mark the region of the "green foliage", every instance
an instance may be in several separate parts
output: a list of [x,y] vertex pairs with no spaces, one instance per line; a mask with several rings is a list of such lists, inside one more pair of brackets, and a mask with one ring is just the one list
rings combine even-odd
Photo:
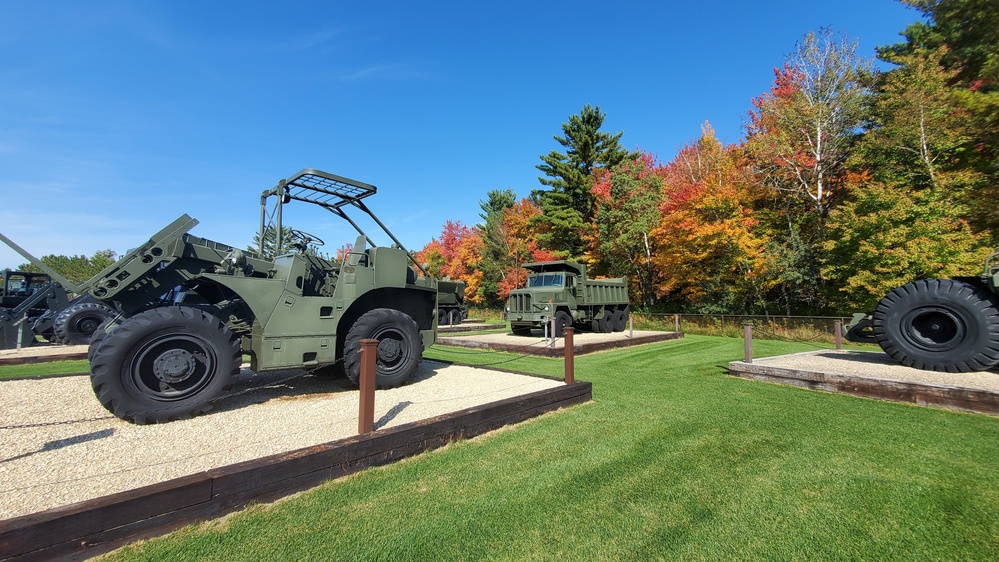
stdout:
[[[913,59],[926,58],[938,53],[939,71],[947,77],[946,92],[954,110],[964,119],[964,141],[960,147],[960,164],[954,171],[980,175],[971,183],[967,201],[999,201],[999,10],[993,0],[902,0],[921,11],[928,20],[910,25],[902,32],[905,42],[879,48],[879,56],[884,60],[907,67]],[[971,207],[969,218],[975,230],[987,232],[994,243],[999,243],[999,212],[992,206]]]
[[880,298],[895,288],[915,279],[946,277],[977,274],[989,252],[983,236],[973,234],[959,207],[942,191],[929,189],[913,192],[876,183],[852,187],[851,199],[832,212],[828,224],[829,239],[824,245],[822,273],[838,291],[831,299],[844,310],[872,310]]
[[499,297],[500,290],[499,286],[508,268],[514,265],[510,257],[509,237],[504,224],[504,211],[514,206],[516,202],[516,193],[510,189],[504,190],[489,190],[486,201],[480,201],[480,206],[483,212],[479,214],[484,222],[478,225],[483,241],[483,252],[478,268],[482,273],[482,283],[478,289],[483,303],[487,306],[498,306],[501,301]]
[[260,233],[255,233],[251,246],[247,247],[247,250],[260,254],[264,259],[272,259],[277,256],[291,251],[291,232],[292,228],[287,226],[282,226],[281,233],[282,233],[280,246],[276,246],[277,242],[277,229],[269,223],[264,230],[263,247],[261,247]]
[[584,244],[582,234],[588,230],[594,214],[594,200],[590,190],[593,171],[600,168],[611,168],[632,156],[618,143],[623,133],[611,134],[600,130],[605,117],[598,108],[586,104],[578,115],[570,116],[569,122],[562,124],[563,136],[554,135],[554,139],[564,148],[564,152],[553,150],[549,154],[540,156],[542,163],[535,166],[546,175],[538,178],[541,184],[549,186],[551,190],[536,190],[531,194],[544,213],[538,219],[550,224],[550,231],[539,236],[540,244],[566,258],[576,258],[584,252]]
[[[63,255],[47,255],[40,258],[42,262],[73,283],[80,284],[90,279],[115,262],[115,252],[109,249],[95,252],[90,258],[82,255],[67,256]],[[36,271],[38,268],[29,263],[19,265],[18,269],[24,271]]]
[[851,165],[868,170],[874,180],[919,189],[943,187],[960,190],[969,180],[954,172],[963,169],[961,158],[971,138],[968,127],[969,113],[956,105],[948,85],[956,75],[942,68],[940,61],[946,53],[946,47],[935,51],[901,55],[893,58],[899,67],[879,76],[877,92],[872,104],[872,124],[852,155]]
[[591,252],[591,274],[615,277],[629,277],[633,282],[629,284],[632,302],[653,305],[656,295],[656,277],[652,262],[652,254],[657,248],[657,241],[650,235],[662,220],[659,207],[663,200],[662,178],[654,173],[656,166],[653,155],[641,154],[638,158],[626,161],[612,169],[602,171],[592,189],[596,202],[595,224],[597,229],[589,241]]

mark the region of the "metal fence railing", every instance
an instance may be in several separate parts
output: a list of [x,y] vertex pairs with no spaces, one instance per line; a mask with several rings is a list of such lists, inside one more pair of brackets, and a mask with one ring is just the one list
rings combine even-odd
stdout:
[[843,316],[790,316],[756,315],[697,314],[643,313],[637,312],[632,314],[637,328],[674,330],[692,334],[732,337],[744,337],[744,325],[752,325],[755,336],[760,339],[773,339],[787,341],[801,341],[834,343],[837,322],[844,326],[851,318]]

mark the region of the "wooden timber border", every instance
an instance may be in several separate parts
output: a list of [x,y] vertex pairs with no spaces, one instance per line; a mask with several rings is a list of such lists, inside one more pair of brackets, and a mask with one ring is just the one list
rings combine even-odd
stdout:
[[16,518],[0,521],[0,561],[79,560],[107,552],[139,539],[161,535],[188,524],[215,518],[240,509],[251,503],[267,502],[373,466],[383,465],[463,439],[472,437],[558,409],[590,401],[592,397],[592,383],[580,381],[391,428],[211,470],[132,490]]
[[[544,344],[530,345],[515,343],[502,343],[476,340],[475,336],[445,337],[438,336],[436,342],[443,345],[535,355],[547,357],[560,357],[564,355],[563,340],[557,339],[554,346]],[[600,351],[684,338],[682,332],[657,332],[652,334],[646,333],[632,337],[626,336],[627,332],[622,332],[616,339],[597,342],[582,343],[577,339],[573,344],[574,355],[580,355]],[[537,340],[524,336],[523,340],[530,342]]]
[[851,394],[856,396],[992,415],[999,415],[999,393],[993,391],[932,384],[923,382],[912,382],[835,372],[825,372],[767,365],[757,358],[755,363],[736,361],[728,363],[730,374],[744,378],[790,385],[822,391]]

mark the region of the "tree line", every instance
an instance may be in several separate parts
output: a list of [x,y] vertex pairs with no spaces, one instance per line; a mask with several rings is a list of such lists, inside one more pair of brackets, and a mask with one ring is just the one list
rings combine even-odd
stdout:
[[878,72],[848,36],[824,29],[806,34],[775,71],[771,88],[749,102],[744,138],[729,146],[719,141],[709,123],[703,124],[699,137],[663,163],[655,153],[622,149],[621,136],[600,130],[606,115],[589,104],[562,125],[562,134],[553,137],[562,148],[540,156],[541,187],[520,200],[512,189],[489,191],[480,203],[482,222],[471,227],[452,220],[417,256],[435,276],[465,280],[467,299],[488,306],[499,306],[525,278],[524,262],[566,259],[585,262],[594,274],[629,277],[632,303],[646,308],[684,312],[809,314],[871,309],[886,292],[913,279],[977,274],[999,238],[999,18],[992,0],[899,0],[918,9],[924,19],[903,29],[900,43],[878,47],[876,57],[891,67]]

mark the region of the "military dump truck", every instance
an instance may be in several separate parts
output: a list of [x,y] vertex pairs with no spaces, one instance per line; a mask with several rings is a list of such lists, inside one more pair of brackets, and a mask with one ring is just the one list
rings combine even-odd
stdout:
[[[82,294],[81,289],[26,252],[1,233],[0,239],[47,273],[26,272],[5,270],[2,287],[2,301],[0,305],[0,349],[9,349],[28,346],[36,342],[36,335],[53,342],[68,344],[87,344],[96,328],[113,314],[109,308],[96,302],[90,297]],[[71,298],[70,292],[80,296]]]
[[533,328],[540,328],[554,320],[554,336],[562,337],[565,327],[570,326],[602,333],[623,331],[627,325],[629,310],[627,278],[598,279],[587,279],[585,265],[567,261],[527,263],[523,267],[530,271],[525,288],[512,290],[504,313],[515,335],[531,335]]
[[846,338],[854,342],[877,343],[891,357],[903,365],[926,370],[949,372],[965,372],[989,370],[999,365],[999,250],[986,260],[983,273],[976,277],[918,280],[893,290],[881,300],[871,315],[857,314],[847,328]]
[[462,281],[455,281],[445,278],[438,281],[438,297],[437,312],[439,325],[459,325],[467,316],[467,308],[464,301],[464,295],[466,284]]
[[[243,355],[249,355],[250,368],[256,371],[302,368],[342,372],[355,383],[360,377],[360,340],[371,338],[379,340],[376,359],[376,387],[385,389],[403,384],[416,371],[424,349],[435,342],[437,281],[417,276],[408,253],[362,201],[377,192],[375,186],[313,169],[305,169],[260,194],[260,242],[265,241],[265,229],[272,228],[281,249],[283,207],[295,200],[316,205],[347,221],[360,234],[342,264],[319,256],[315,249],[324,243],[318,236],[290,229],[293,251],[267,260],[259,254],[188,234],[198,221],[184,214],[86,283],[89,295],[116,310],[117,316],[100,327],[91,340],[89,354],[92,387],[103,406],[118,417],[139,424],[166,422],[207,411],[239,370]],[[345,212],[346,206],[366,213],[396,244],[377,247]]]

